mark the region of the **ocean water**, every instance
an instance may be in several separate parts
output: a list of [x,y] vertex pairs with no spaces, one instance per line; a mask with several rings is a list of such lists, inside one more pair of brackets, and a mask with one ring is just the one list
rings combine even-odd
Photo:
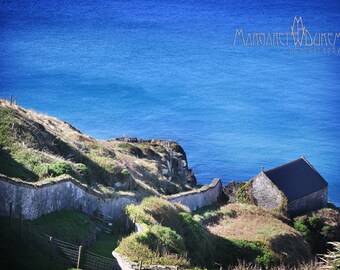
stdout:
[[[226,183],[231,180],[247,180],[259,173],[263,165],[267,170],[304,155],[329,183],[329,199],[340,206],[340,54],[340,36],[334,46],[317,46],[317,42],[309,46],[294,46],[291,35],[286,45],[285,34],[281,34],[283,45],[263,46],[251,46],[247,33],[264,33],[275,39],[274,33],[291,33],[294,19],[301,17],[308,33],[340,33],[340,2],[336,0],[316,1],[243,1],[239,0],[155,1],[72,1],[13,1],[0,1],[0,97],[17,96],[18,104],[66,120],[85,133],[100,139],[127,136],[177,140],[187,152],[189,166],[193,168],[200,184],[209,183],[215,177],[220,177]],[[242,29],[247,47],[236,33]]]

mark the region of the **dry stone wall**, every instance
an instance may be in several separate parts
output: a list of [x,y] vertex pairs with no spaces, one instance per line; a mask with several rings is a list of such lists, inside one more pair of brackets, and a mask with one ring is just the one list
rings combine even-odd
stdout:
[[105,215],[112,217],[118,217],[123,214],[125,206],[132,203],[137,203],[133,197],[120,195],[115,198],[105,199],[90,193],[80,186],[76,184],[70,179],[64,179],[56,183],[37,186],[27,183],[19,182],[6,177],[0,177],[0,215],[9,215],[10,210],[10,206],[12,203],[12,214],[17,217],[21,214],[24,219],[34,219],[44,214],[65,209],[77,209],[81,208],[84,213],[92,214],[96,211],[100,211]]
[[210,185],[206,186],[203,186],[201,189],[183,193],[176,194],[171,196],[168,196],[168,201],[172,203],[180,203],[188,207],[192,211],[205,206],[210,205],[218,200],[218,197],[221,195],[222,191],[222,184],[220,179],[216,178],[215,178]]
[[[15,180],[4,176],[0,176],[0,216],[9,215],[10,211],[10,205],[12,205],[12,214],[18,218],[21,214],[24,219],[34,219],[40,217],[41,215],[65,209],[80,209],[84,212],[91,215],[96,211],[102,212],[105,216],[109,216],[114,218],[122,216],[126,205],[139,203],[133,197],[126,195],[119,195],[115,198],[102,198],[94,194],[89,193],[85,188],[76,183],[71,179],[63,179],[53,183],[42,184],[38,186],[28,183]],[[211,184],[200,189],[167,197],[168,201],[172,203],[180,203],[186,206],[191,210],[195,210],[198,208],[209,205],[216,202],[222,191],[222,184],[220,179],[214,179]]]

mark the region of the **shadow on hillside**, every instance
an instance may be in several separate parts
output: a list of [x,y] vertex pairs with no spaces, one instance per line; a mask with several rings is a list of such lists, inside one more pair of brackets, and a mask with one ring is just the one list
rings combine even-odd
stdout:
[[289,234],[281,234],[276,237],[270,241],[270,246],[273,251],[279,254],[283,254],[281,260],[285,263],[289,265],[295,265],[300,262],[306,262],[311,260],[313,256],[310,247],[306,241],[304,240],[302,236],[295,235]]
[[183,212],[176,213],[176,211],[170,207],[168,209],[158,207],[158,210],[153,210],[154,206],[148,206],[150,207],[149,211],[144,211],[151,215],[162,226],[169,227],[183,237],[186,252],[192,266],[198,266],[203,268],[214,269],[219,268],[219,265],[224,267],[238,264],[239,261],[243,261],[253,263],[258,260],[267,256],[266,249],[262,243],[248,242],[249,241],[227,239],[213,234],[204,226],[198,221],[193,218],[191,214]]
[[0,173],[1,173],[9,177],[19,178],[20,179],[31,182],[36,181],[38,180],[39,176],[25,167],[24,165],[16,161],[9,152],[5,150],[0,147]]
[[[29,122],[22,120],[28,128],[18,127],[23,129],[22,133],[28,132],[33,139],[32,147],[41,151],[48,152],[57,156],[61,156],[66,160],[72,161],[76,163],[81,163],[85,164],[91,173],[92,177],[75,177],[81,180],[83,180],[89,183],[91,178],[101,183],[108,185],[113,182],[114,178],[113,173],[111,173],[92,160],[88,157],[80,150],[72,146],[60,138],[51,133],[41,124],[36,122]],[[107,156],[113,158],[115,153],[111,153],[108,150]],[[17,115],[18,118],[23,118],[19,115]],[[86,149],[85,145],[83,149]]]

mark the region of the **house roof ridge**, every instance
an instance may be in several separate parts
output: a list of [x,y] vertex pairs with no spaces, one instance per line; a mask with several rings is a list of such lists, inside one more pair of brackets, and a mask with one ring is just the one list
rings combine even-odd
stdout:
[[[271,172],[275,170],[283,168],[289,165],[293,164],[302,159],[302,160],[306,160],[302,157],[301,157],[297,159],[281,165],[268,170],[264,171],[265,175],[267,172]],[[309,162],[306,163],[309,164]],[[313,170],[315,170],[314,167]]]
[[263,173],[287,196],[288,200],[294,200],[301,197],[325,187],[328,187],[328,183],[321,175],[311,164],[306,158],[302,156],[302,157],[264,172]]
[[310,168],[316,172],[327,185],[328,187],[328,183],[322,176],[309,161],[303,156],[300,158],[303,159]]

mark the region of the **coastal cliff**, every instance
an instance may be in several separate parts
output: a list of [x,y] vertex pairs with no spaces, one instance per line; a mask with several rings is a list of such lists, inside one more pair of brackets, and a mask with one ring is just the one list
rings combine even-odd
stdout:
[[196,179],[188,164],[185,152],[181,146],[173,141],[151,140],[142,140],[126,137],[107,140],[97,140],[84,134],[69,124],[61,120],[26,109],[16,105],[11,105],[6,100],[0,99],[0,173],[8,177],[18,179],[25,182],[35,183],[52,181],[63,175],[72,177],[76,181],[97,193],[109,197],[120,193],[130,195],[138,199],[150,195],[169,195],[191,190],[196,186]]

